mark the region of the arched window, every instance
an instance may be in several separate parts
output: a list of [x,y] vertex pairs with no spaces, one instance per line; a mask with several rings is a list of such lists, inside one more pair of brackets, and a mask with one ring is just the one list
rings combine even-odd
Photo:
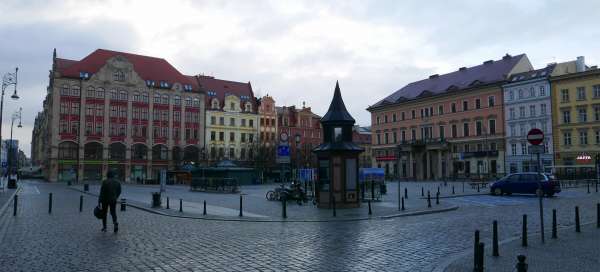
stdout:
[[118,93],[117,91],[113,89],[114,90],[111,90],[109,91],[110,95],[110,99],[113,100],[117,100],[118,98]]
[[102,99],[104,98],[105,94],[105,90],[102,88],[98,88],[96,91],[96,97]]
[[116,160],[125,160],[126,158],[126,148],[124,144],[120,143],[112,143],[109,147],[109,159]]
[[113,76],[113,80],[116,81],[125,81],[125,76],[124,72],[120,70],[116,70],[115,72],[114,70]]
[[194,98],[193,101],[193,106],[196,107],[200,107],[200,100],[198,98]]
[[131,155],[133,160],[145,160],[147,157],[147,151],[148,151],[147,147],[143,144],[135,144],[132,149]]
[[147,103],[149,102],[149,96],[147,92],[143,92],[142,95],[142,102]]
[[58,155],[59,159],[70,160],[77,159],[78,155],[78,147],[76,143],[72,142],[63,142],[58,145],[59,150],[59,154]]
[[185,106],[187,107],[191,107],[192,105],[192,99],[190,97],[186,97],[185,100]]
[[120,100],[124,100],[124,101],[128,99],[128,95],[126,91],[122,90],[121,90],[119,94],[119,98]]
[[167,160],[168,158],[168,150],[166,146],[162,145],[155,145],[152,149],[152,159],[155,160]]
[[70,87],[66,84],[64,84],[61,89],[60,92],[61,95],[70,95],[69,88]]
[[96,96],[95,90],[93,86],[89,86],[87,90],[86,97],[89,98],[95,98]]
[[218,99],[214,98],[211,102],[211,108],[214,109],[218,109],[219,107],[219,103]]
[[167,95],[162,95],[162,104],[169,104],[169,96]]
[[181,105],[181,97],[177,95],[175,96],[174,97],[174,104],[177,105]]
[[199,158],[199,154],[200,152],[199,148],[198,148],[194,146],[188,146],[184,148],[184,156],[183,160],[187,162],[198,162]]
[[103,150],[102,144],[96,142],[93,142],[85,144],[84,149],[84,158],[87,160],[102,160]]
[[72,89],[72,96],[80,96],[80,87],[76,85],[73,85],[71,89]]
[[135,91],[133,93],[133,101],[138,102],[140,102],[140,97],[139,92]]
[[160,94],[156,93],[154,96],[154,101],[152,101],[156,104],[160,104],[161,102],[161,98]]

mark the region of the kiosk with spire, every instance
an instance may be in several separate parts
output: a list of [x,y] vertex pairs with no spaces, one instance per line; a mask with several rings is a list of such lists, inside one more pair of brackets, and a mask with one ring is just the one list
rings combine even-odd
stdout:
[[352,208],[360,206],[359,196],[358,163],[358,155],[365,150],[353,143],[352,136],[352,130],[355,120],[348,112],[342,99],[338,81],[336,83],[334,95],[327,113],[320,120],[323,130],[323,142],[313,150],[318,159],[318,179],[315,193],[318,208],[332,208],[334,201],[337,208]]

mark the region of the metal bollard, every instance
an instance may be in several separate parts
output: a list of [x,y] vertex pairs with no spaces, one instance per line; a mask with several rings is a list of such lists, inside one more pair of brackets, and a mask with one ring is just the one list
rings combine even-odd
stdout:
[[577,233],[581,232],[580,223],[579,211],[579,207],[577,205],[575,208],[575,230]]
[[493,223],[493,227],[492,248],[493,252],[492,255],[497,257],[498,255],[499,257],[498,239],[498,225],[496,220],[494,220]]
[[437,190],[438,195],[440,192],[440,187],[438,185]]
[[588,180],[587,185],[587,192],[589,195],[590,191],[590,184]]
[[556,209],[553,209],[552,212],[552,234],[551,238],[556,239],[557,237],[557,222],[556,213]]
[[206,202],[206,200],[204,200],[203,203],[203,215],[207,215]]
[[54,194],[50,193],[49,194],[49,200],[48,213],[51,214],[52,212],[52,195]]
[[14,196],[13,203],[13,216],[16,216],[17,214],[18,199],[18,195],[15,194]]
[[284,199],[282,199],[282,216],[283,218],[287,218],[287,201]]
[[168,196],[166,199],[166,209],[170,209],[170,199]]
[[83,206],[83,195],[80,196],[79,207],[79,212],[82,212]]
[[480,185],[481,184],[477,183],[477,192],[480,192]]
[[522,234],[522,247],[527,247],[528,243],[527,242],[527,216],[525,213],[523,216]]
[[484,270],[484,243],[482,242],[480,242],[477,247],[477,258],[478,258],[477,262],[477,266],[476,266],[474,271],[481,272],[485,271]]
[[439,200],[440,192],[437,192],[436,195],[436,205],[439,205],[440,204]]
[[[404,211],[405,210],[404,199],[403,197],[401,200],[401,210]],[[600,209],[599,210],[600,212]]]
[[240,195],[239,204],[239,217],[242,217],[243,215],[243,204],[242,195]]
[[121,208],[120,210],[124,212],[125,210],[126,212],[126,199],[122,198],[121,201]]
[[422,186],[421,194],[423,198],[424,195],[424,188]]
[[455,188],[453,184],[452,189],[452,193],[454,196],[455,192]]
[[333,217],[336,217],[336,205],[335,196],[333,196],[332,199]]
[[525,262],[526,256],[522,255],[519,255],[517,256],[518,262],[516,266],[517,272],[527,272],[528,268],[528,266]]
[[89,190],[89,184],[85,183],[84,186],[84,192],[88,192]]
[[478,246],[480,242],[480,234],[479,230],[476,230],[474,236],[474,245],[473,249],[474,255],[474,267],[477,267],[478,265]]
[[371,200],[369,200],[368,203],[368,214],[371,215],[372,215],[372,213]]
[[429,208],[433,207],[431,205],[431,201],[430,192],[428,191],[427,198],[428,206]]
[[183,212],[182,207],[182,199],[180,199],[180,201],[179,205],[180,203],[179,208],[179,212]]
[[600,203],[597,203],[597,228],[600,228]]
[[404,191],[404,198],[407,199],[408,199],[407,188],[405,188]]

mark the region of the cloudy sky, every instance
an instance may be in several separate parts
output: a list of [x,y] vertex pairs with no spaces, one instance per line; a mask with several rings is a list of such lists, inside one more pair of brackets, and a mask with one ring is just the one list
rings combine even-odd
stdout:
[[347,106],[360,125],[369,125],[370,117],[365,108],[405,85],[433,74],[451,72],[462,66],[473,66],[490,59],[498,59],[505,54],[526,53],[535,67],[544,67],[547,63],[571,60],[582,54],[589,65],[600,64],[600,1],[527,1],[523,0],[449,1],[323,1],[173,1],[101,1],[1,0],[0,5],[0,74],[12,71],[19,66],[19,101],[13,101],[6,95],[2,138],[8,138],[10,130],[10,114],[19,107],[23,107],[23,128],[14,131],[27,155],[30,151],[31,131],[35,115],[40,111],[48,82],[48,71],[51,67],[52,48],[57,48],[58,57],[79,60],[99,47],[165,58],[184,74],[206,74],[229,80],[251,82],[257,95],[271,94],[279,105],[300,105],[304,101],[319,115],[327,110],[336,80],[340,81],[343,96]]

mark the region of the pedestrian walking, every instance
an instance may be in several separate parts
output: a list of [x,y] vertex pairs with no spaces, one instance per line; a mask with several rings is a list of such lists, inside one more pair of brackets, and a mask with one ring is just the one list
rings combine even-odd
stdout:
[[102,231],[106,233],[107,217],[108,209],[110,209],[110,212],[114,226],[114,232],[118,232],[118,224],[116,212],[116,203],[121,193],[121,186],[118,180],[116,179],[113,171],[109,170],[107,174],[107,179],[102,183],[100,191],[99,200],[99,204],[101,204],[102,210],[102,222],[103,226]]

